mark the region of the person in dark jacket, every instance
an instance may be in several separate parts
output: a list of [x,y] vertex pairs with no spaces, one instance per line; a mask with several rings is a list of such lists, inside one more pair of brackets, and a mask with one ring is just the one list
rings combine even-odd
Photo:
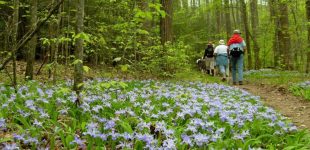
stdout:
[[215,64],[214,57],[214,47],[212,43],[213,42],[209,42],[206,48],[205,47],[204,57],[203,57],[205,60],[207,69],[207,73],[211,75],[214,75],[215,74],[214,69]]

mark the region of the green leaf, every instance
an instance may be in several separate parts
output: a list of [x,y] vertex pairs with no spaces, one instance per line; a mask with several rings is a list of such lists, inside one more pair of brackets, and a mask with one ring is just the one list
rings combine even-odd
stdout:
[[82,39],[87,42],[90,42],[90,35],[83,32],[78,34],[73,38],[78,39],[78,38]]
[[[2,1],[0,1],[0,6],[2,4],[6,4],[8,2]],[[1,143],[1,142],[0,141],[0,143]]]
[[135,143],[135,148],[134,149],[138,150],[142,150],[143,148],[143,143],[139,140],[138,139]]
[[83,66],[83,70],[87,73],[89,72],[90,68],[87,66]]
[[84,62],[82,60],[78,59],[76,59],[73,63],[73,65],[82,64]]
[[120,65],[122,73],[123,72],[127,72],[128,70],[128,65]]
[[0,139],[0,143],[4,143],[9,141],[13,141],[13,138],[11,137],[3,137]]
[[114,58],[113,61],[117,62],[121,61],[122,58],[120,57],[116,57],[118,58]]
[[145,30],[139,29],[137,31],[138,34],[145,35],[149,35],[149,32]]
[[133,133],[133,131],[129,123],[125,122],[121,122],[120,124],[122,128],[123,128],[125,132],[132,133]]

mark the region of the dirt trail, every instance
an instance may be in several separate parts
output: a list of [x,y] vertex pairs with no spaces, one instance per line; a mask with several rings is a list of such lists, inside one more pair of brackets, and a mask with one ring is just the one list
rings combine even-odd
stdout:
[[298,97],[294,96],[285,89],[286,88],[281,87],[261,85],[258,86],[256,85],[247,84],[245,85],[238,86],[238,87],[247,91],[255,95],[260,96],[263,101],[265,105],[273,108],[277,111],[293,121],[294,124],[298,126],[298,128],[303,129],[310,129],[310,102]]

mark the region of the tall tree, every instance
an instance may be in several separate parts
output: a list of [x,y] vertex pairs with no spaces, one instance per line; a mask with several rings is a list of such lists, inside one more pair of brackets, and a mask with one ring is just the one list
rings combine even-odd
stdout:
[[162,8],[166,13],[166,15],[161,17],[160,24],[161,42],[163,44],[164,44],[169,41],[173,42],[172,29],[172,18],[173,14],[172,5],[172,0],[161,0]]
[[[54,55],[53,64],[53,83],[56,84],[57,78],[58,61],[58,54],[60,42],[59,43],[59,38],[61,26],[61,12],[62,10],[60,6],[58,9],[58,12],[56,16],[56,20],[54,22],[53,26],[54,26],[53,28],[55,29],[54,34],[54,43],[53,41],[54,46],[52,47],[55,49],[51,51],[54,53],[53,57]],[[61,0],[57,0],[58,4],[60,1]]]
[[13,44],[12,42],[13,47],[12,51],[13,63],[13,85],[15,88],[16,90],[17,83],[16,66],[16,51],[13,51],[16,49],[17,45],[17,36],[18,32],[19,18],[19,0],[14,0],[14,2],[13,0],[14,4],[13,23],[12,21],[13,25],[13,38],[12,40]]
[[274,53],[274,66],[277,67],[279,66],[280,62],[280,56],[279,39],[279,30],[278,26],[279,22],[278,11],[278,4],[276,0],[269,0],[270,13],[270,17],[271,23],[272,21],[274,25],[273,26],[274,31],[273,46],[272,48]]
[[225,13],[225,19],[226,23],[225,21],[226,27],[226,40],[228,40],[230,36],[232,31],[231,27],[230,12],[229,13],[230,9],[229,4],[229,0],[224,0],[225,4],[225,9],[224,7]]
[[222,18],[221,20],[222,16],[221,18],[222,14],[222,0],[218,0],[218,1],[213,2],[215,6],[213,7],[215,7],[214,12],[215,16],[214,14],[216,20],[216,24],[214,24],[216,27],[216,33],[219,34],[223,31],[221,29],[222,25]]
[[244,27],[246,42],[247,47],[248,65],[248,69],[251,69],[252,67],[252,57],[251,53],[250,38],[250,34],[248,22],[248,17],[247,13],[246,4],[244,0],[240,0],[241,8],[240,10],[242,15],[242,19]]
[[[77,35],[75,46],[75,61],[74,65],[75,69],[74,76],[74,86],[73,88],[79,96],[79,94],[81,91],[83,87],[83,53],[84,47],[83,49],[84,41],[81,37],[82,33],[83,35],[84,27],[84,10],[85,4],[84,0],[78,0],[77,4],[76,19],[76,37]],[[80,103],[80,99],[78,98],[76,102],[79,104]]]
[[307,59],[306,72],[309,73],[310,73],[310,23],[309,25],[310,19],[310,0],[306,0],[306,9],[307,17],[308,25],[307,23],[308,27],[307,25],[308,31],[308,38],[307,53]]
[[[37,35],[35,34],[31,39],[29,43],[29,48],[27,54],[27,58],[26,56],[27,62],[26,70],[25,74],[26,80],[32,80],[33,78],[33,71],[35,56],[35,52],[37,44]],[[30,11],[30,20],[31,28],[35,28],[37,21],[37,0],[31,0]]]
[[250,2],[251,18],[252,36],[253,42],[254,58],[254,67],[255,69],[259,69],[260,67],[260,49],[257,41],[258,31],[258,26],[259,22],[257,6],[257,0],[251,0]]
[[278,35],[279,41],[279,48],[281,52],[281,54],[280,56],[283,61],[281,64],[285,66],[284,70],[285,69],[289,69],[291,70],[293,66],[291,61],[292,57],[291,46],[291,42],[289,30],[288,5],[286,1],[279,0],[278,2],[279,4],[279,37]]

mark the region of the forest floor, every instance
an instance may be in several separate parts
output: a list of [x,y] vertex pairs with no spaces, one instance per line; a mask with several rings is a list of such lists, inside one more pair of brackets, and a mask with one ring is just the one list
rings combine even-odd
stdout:
[[[294,96],[293,94],[288,91],[287,87],[283,87],[278,85],[270,84],[264,84],[260,82],[251,81],[251,80],[242,85],[237,85],[236,87],[247,91],[253,94],[253,95],[260,96],[264,104],[275,109],[275,110],[289,119],[296,125],[301,129],[310,129],[310,102],[303,99],[304,98]],[[73,78],[69,76],[74,71],[70,66],[69,68],[63,67],[59,67],[59,74],[64,75],[61,77],[69,78]],[[20,76],[19,79],[23,80],[23,76],[25,71],[25,66],[26,66],[25,62],[18,62],[18,66],[17,71]],[[49,80],[47,72],[45,69],[42,69],[42,74],[35,76],[36,80],[45,81]],[[7,72],[2,72],[0,81],[10,81],[9,77],[7,76]],[[92,76],[94,77],[100,75],[97,71],[97,69],[92,69]],[[35,67],[36,72],[40,66],[40,64],[36,64]],[[8,67],[8,71],[10,72],[12,68]]]
[[303,99],[299,97],[294,96],[285,88],[280,86],[259,84],[261,85],[254,84],[248,83],[244,85],[238,85],[239,88],[247,91],[253,94],[253,95],[260,96],[262,100],[265,105],[273,108],[278,112],[280,113],[292,121],[298,128],[303,129],[310,129],[310,102]]

